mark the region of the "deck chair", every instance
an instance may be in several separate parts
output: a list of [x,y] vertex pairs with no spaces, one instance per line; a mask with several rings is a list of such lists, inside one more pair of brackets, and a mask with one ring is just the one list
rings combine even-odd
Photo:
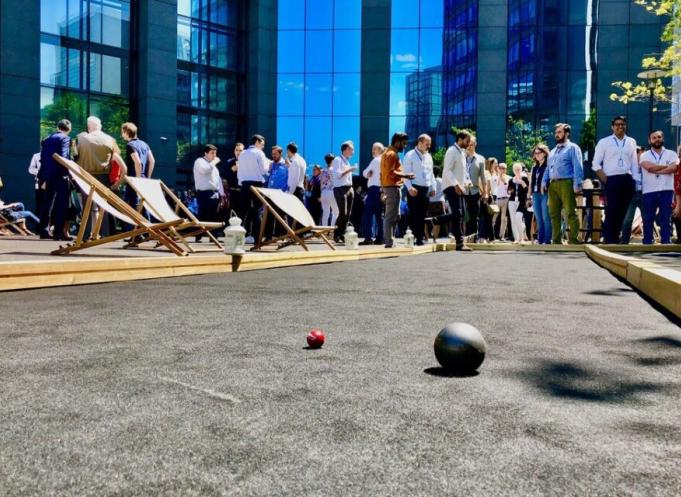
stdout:
[[[181,218],[170,222],[152,223],[121,199],[117,195],[74,162],[54,154],[53,158],[66,169],[74,182],[87,198],[82,214],[80,226],[76,240],[52,252],[53,255],[61,255],[127,238],[145,234],[154,239],[169,250],[179,256],[189,255],[165,232],[170,228],[182,223]],[[130,226],[134,226],[132,230],[97,239],[105,214],[109,214]],[[92,235],[92,239],[84,241],[84,235],[90,216],[93,204],[99,206],[99,212]]]
[[23,236],[28,236],[28,233],[19,226],[20,221],[13,221],[8,218],[0,212],[0,229],[7,230],[15,234]]
[[[288,239],[292,243],[296,242],[302,246],[304,250],[309,251],[304,238],[314,237],[319,238],[327,244],[333,251],[336,247],[330,242],[326,235],[335,230],[336,226],[317,226],[309,212],[299,198],[277,189],[261,188],[250,186],[253,193],[263,203],[264,211],[259,236],[253,248],[257,250],[266,245],[277,243]],[[268,215],[272,215],[277,222],[286,230],[286,234],[264,242],[263,237]],[[291,217],[294,221],[292,226],[280,215],[277,209]],[[298,223],[301,227],[297,227]]]
[[[189,252],[195,252],[186,239],[188,237],[206,234],[220,252],[224,249],[222,245],[210,231],[224,227],[224,222],[201,222],[194,215],[161,180],[126,176],[126,182],[137,194],[141,201],[138,210],[146,209],[151,216],[161,222],[171,222],[179,220],[180,224],[172,226],[167,231],[173,238],[181,241]],[[167,202],[166,195],[175,205],[175,209]],[[178,215],[181,211],[182,217]]]

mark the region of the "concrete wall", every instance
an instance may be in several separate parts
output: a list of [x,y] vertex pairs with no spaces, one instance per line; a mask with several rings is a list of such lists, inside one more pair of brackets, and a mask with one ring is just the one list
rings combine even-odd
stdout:
[[177,0],[147,0],[138,4],[139,26],[144,28],[138,30],[138,57],[137,118],[139,122],[139,136],[150,145],[156,160],[154,175],[170,185],[175,185],[177,145],[176,138],[177,84]]
[[390,82],[391,6],[391,0],[363,0],[362,5],[362,33],[360,123],[360,146],[361,156],[358,161],[364,167],[371,162],[371,146],[376,141],[382,141],[388,146],[390,142],[389,129]]
[[4,201],[22,201],[33,209],[34,205],[34,183],[27,170],[32,155],[40,150],[39,122],[40,118],[40,68],[39,64],[40,50],[40,0],[0,0],[0,174],[5,186],[0,194]]

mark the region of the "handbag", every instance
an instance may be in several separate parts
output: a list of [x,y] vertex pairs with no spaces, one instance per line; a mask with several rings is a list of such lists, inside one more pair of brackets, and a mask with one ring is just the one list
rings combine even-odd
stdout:
[[490,216],[494,216],[498,214],[499,214],[500,210],[499,206],[496,204],[491,203],[487,203],[486,205],[487,211]]

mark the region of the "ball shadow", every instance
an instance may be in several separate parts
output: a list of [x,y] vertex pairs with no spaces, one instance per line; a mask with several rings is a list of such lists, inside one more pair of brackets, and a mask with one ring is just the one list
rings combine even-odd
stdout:
[[320,350],[323,348],[321,347],[315,347],[305,346],[301,348],[304,350]]
[[455,378],[469,378],[478,376],[480,374],[479,371],[454,371],[446,369],[442,367],[431,367],[429,368],[425,368],[423,372],[429,375],[438,377]]

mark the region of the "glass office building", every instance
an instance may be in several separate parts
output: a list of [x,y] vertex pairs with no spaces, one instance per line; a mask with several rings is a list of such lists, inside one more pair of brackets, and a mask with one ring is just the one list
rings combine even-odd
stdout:
[[225,153],[233,147],[234,142],[241,138],[239,123],[244,117],[243,84],[244,80],[242,18],[240,0],[179,0],[177,4],[177,127],[178,183],[191,187],[193,159],[202,154],[202,145],[206,143],[216,144]]
[[352,140],[355,144],[355,157],[359,157],[361,60],[361,0],[279,0],[278,20],[277,79],[277,125],[276,142],[283,147],[290,142],[295,142],[310,166],[314,164],[323,164],[323,157],[328,152],[339,153],[339,146],[343,141]]
[[[389,142],[392,132],[405,129],[414,140],[421,132],[432,135],[436,148],[452,144],[451,127],[475,129],[483,155],[504,157],[508,116],[523,120],[528,126],[550,130],[556,120],[572,123],[576,142],[583,122],[596,111],[598,138],[610,133],[610,119],[619,113],[629,116],[630,134],[642,142],[647,137],[648,107],[645,102],[626,105],[609,100],[613,80],[635,81],[642,57],[662,51],[660,36],[664,21],[629,0],[351,0],[28,0],[2,3],[0,29],[0,174],[22,200],[30,199],[32,184],[24,169],[42,139],[62,117],[72,120],[75,132],[84,129],[87,115],[99,115],[106,131],[118,138],[120,123],[133,119],[156,155],[158,176],[181,189],[193,186],[191,165],[207,141],[217,144],[222,158],[229,158],[235,141],[245,141],[256,131],[266,136],[269,145],[296,142],[310,164],[321,163],[326,152],[338,153],[341,142],[353,139],[357,152],[353,162],[368,165],[373,141]],[[655,126],[670,131],[670,106],[658,105]],[[674,107],[674,123],[681,122],[678,104]]]
[[130,0],[40,0],[40,101],[41,137],[53,130],[57,120],[67,117],[72,121],[74,132],[83,131],[88,114],[101,117],[104,129],[115,137],[119,136],[120,124],[128,119],[134,106],[134,96],[130,83],[134,70],[134,45],[130,27],[131,5]]

